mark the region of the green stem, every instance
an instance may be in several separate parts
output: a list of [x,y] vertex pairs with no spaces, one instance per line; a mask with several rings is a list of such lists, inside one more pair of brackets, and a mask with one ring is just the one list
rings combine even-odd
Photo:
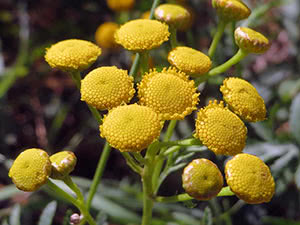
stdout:
[[97,190],[97,188],[100,182],[106,165],[110,152],[111,148],[109,144],[106,142],[99,160],[98,163],[95,174],[93,178],[92,184],[88,194],[87,201],[86,206],[87,204],[87,209],[91,209],[90,208],[92,201],[93,198]]
[[69,175],[67,175],[63,180],[64,183],[75,193],[77,197],[80,202],[84,202],[84,195],[83,197],[82,193],[76,184],[74,183]]
[[213,58],[214,55],[218,44],[224,32],[225,28],[227,24],[228,23],[222,20],[220,20],[217,27],[217,31],[214,35],[213,40],[210,47],[208,51],[208,54],[210,58]]
[[[180,202],[195,199],[186,193],[185,193],[177,195],[168,197],[159,196],[155,198],[155,201],[160,202],[169,203],[176,202]],[[229,186],[226,186],[225,188],[224,186],[218,194],[217,197],[227,196],[231,196],[236,195],[231,191]]]
[[177,31],[175,27],[173,26],[169,26],[170,36],[170,40],[171,48],[173,49],[177,47],[178,46],[177,37]]
[[192,138],[188,138],[190,139],[186,139],[175,141],[167,141],[161,142],[159,143],[160,147],[167,147],[178,146],[187,147],[193,145],[202,145],[201,141],[198,139]]
[[141,154],[142,153],[138,153],[134,152],[132,153],[135,159],[142,165],[146,164],[145,163],[145,160]]
[[239,62],[248,55],[248,53],[239,49],[237,53],[231,58],[227,61],[221,65],[212,69],[208,73],[209,76],[214,76],[222,73],[226,71],[232,66],[238,63]]
[[96,121],[97,121],[98,125],[102,124],[102,117],[98,110],[94,107],[88,104],[87,105],[89,109]]
[[144,52],[140,52],[140,56],[141,58],[140,63],[140,67],[141,79],[145,73],[149,71],[149,52],[147,51],[142,51]]
[[75,72],[70,72],[71,77],[79,91],[80,91],[81,87],[81,76],[79,71],[73,71]]
[[52,181],[48,180],[47,184],[49,188],[53,191],[59,196],[67,200],[79,209],[79,210],[84,217],[85,220],[91,225],[96,225],[96,223],[88,211],[83,201],[77,200],[69,194],[64,191],[55,184]]
[[128,152],[121,152],[121,153],[125,159],[128,166],[134,171],[139,174],[142,174],[142,169],[135,161]]

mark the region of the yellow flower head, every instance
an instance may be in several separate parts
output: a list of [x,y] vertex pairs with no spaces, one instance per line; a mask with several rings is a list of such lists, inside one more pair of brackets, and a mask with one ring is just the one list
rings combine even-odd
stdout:
[[203,108],[198,112],[196,122],[196,130],[195,137],[200,139],[204,145],[217,154],[229,155],[233,155],[237,154],[241,152],[245,146],[246,139],[247,135],[247,129],[242,120],[238,116],[233,113],[225,106],[222,100],[219,104],[216,100],[214,102],[210,101],[208,106]]
[[226,21],[237,21],[242,20],[248,18],[251,13],[251,11],[242,1],[238,0],[212,0],[212,4],[215,9],[216,7],[217,12],[221,19],[225,20]]
[[118,48],[119,45],[115,42],[114,35],[115,31],[119,28],[118,24],[117,24],[113,22],[105,22],[98,27],[95,33],[95,38],[96,42],[100,47],[105,48],[111,49]]
[[254,53],[261,54],[265,52],[269,49],[270,45],[269,41],[268,40],[264,35],[249,28],[243,27],[237,27],[234,34],[235,38],[235,41],[239,48],[246,52],[250,53]]
[[108,7],[113,11],[119,12],[122,11],[128,11],[133,8],[135,4],[135,0],[106,0],[107,4]]
[[185,8],[179,5],[173,4],[162,4],[157,7],[154,14],[156,19],[166,23],[169,25],[171,25],[177,28],[177,27],[186,26],[190,20],[191,15],[190,14]]
[[123,103],[128,103],[134,95],[135,91],[133,87],[133,77],[129,76],[126,70],[119,69],[114,66],[107,66],[103,67],[100,67],[93,70],[81,81],[81,100],[84,101],[100,110],[110,109],[114,107],[118,106]]
[[117,30],[115,34],[115,39],[117,43],[122,45],[125,49],[136,51],[140,51],[149,50],[160,46],[163,42],[167,41],[170,34],[168,30],[168,25],[164,24],[160,21],[145,19],[135,19],[137,20],[132,20],[126,23]]
[[208,200],[214,197],[219,193],[223,186],[223,177],[219,169],[214,163],[206,159],[202,158],[200,159],[195,159],[185,167],[182,175],[182,179],[183,187],[188,194],[196,199],[201,200]]
[[101,55],[101,49],[96,45],[88,41],[76,39],[70,39],[68,40],[61,41],[53,45],[48,49],[46,49],[45,59],[51,67],[60,69],[66,71],[83,70],[89,67],[93,63],[95,62],[99,55]]
[[266,109],[263,98],[260,96],[254,86],[253,86],[248,82],[242,79],[238,78],[231,77],[224,80],[223,84],[220,88],[220,90],[223,94],[224,99],[233,111],[233,112],[237,114],[242,118],[250,122],[255,122],[264,120],[266,117]]
[[194,81],[189,80],[188,76],[185,73],[177,71],[175,68],[165,68],[160,72],[158,72],[154,69],[144,76],[141,82],[138,86],[138,95],[140,100],[139,104],[147,106],[151,108],[156,112],[157,112],[162,120],[180,120],[194,111],[199,100],[198,97],[200,93],[196,93],[196,89],[194,85]]
[[168,60],[170,64],[176,67],[180,70],[186,73],[195,74],[203,74],[209,71],[211,67],[212,63],[209,57],[204,54],[201,52],[189,47],[182,46],[174,48],[172,51],[169,52],[168,56]]
[[226,163],[225,170],[226,179],[227,183],[232,191],[241,199],[250,204],[257,204],[265,202],[269,202],[274,194],[275,190],[275,185],[274,180],[270,172],[269,168],[262,160],[255,156],[250,154],[242,153],[244,154],[239,154],[234,157]]
[[111,146],[123,152],[139,152],[144,149],[160,136],[161,124],[157,114],[149,107],[134,104],[132,105],[127,105],[119,106],[113,109],[104,117],[102,126],[100,124],[100,133],[101,137],[105,138]]
[[56,153],[51,156],[50,159],[52,167],[52,171],[50,177],[54,179],[62,179],[71,173],[74,169],[77,162],[77,159],[74,153],[70,151],[62,151],[57,153]]
[[48,155],[43,149],[31,148],[33,149],[28,149],[24,151],[17,157],[9,171],[9,176],[15,184],[17,188],[23,191],[31,192],[39,189],[42,185],[46,183],[51,173],[51,163]]

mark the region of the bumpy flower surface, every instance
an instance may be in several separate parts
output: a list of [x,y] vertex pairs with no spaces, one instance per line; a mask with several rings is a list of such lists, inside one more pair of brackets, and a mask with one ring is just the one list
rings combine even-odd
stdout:
[[25,191],[31,192],[36,190],[46,183],[51,173],[51,163],[48,155],[43,149],[31,148],[33,149],[28,149],[24,151],[17,157],[9,171],[9,176],[15,184],[18,189]]
[[119,45],[115,42],[114,35],[115,31],[119,28],[118,24],[117,24],[113,22],[105,22],[98,27],[95,33],[95,38],[96,42],[100,47],[104,48],[113,49],[118,47]]
[[170,64],[174,66],[180,70],[186,73],[195,74],[193,73],[199,74],[203,74],[209,71],[211,67],[212,63],[209,57],[204,54],[201,52],[189,47],[181,46],[175,48],[169,52],[168,56],[168,60]]
[[109,111],[108,115],[104,117],[102,126],[100,124],[100,133],[101,137],[105,138],[111,146],[123,152],[139,152],[144,149],[160,136],[161,124],[157,114],[149,107],[134,104],[132,105],[125,105],[117,107]]
[[82,80],[81,85],[81,100],[84,101],[100,110],[110,109],[114,107],[118,106],[123,103],[128,103],[133,96],[135,92],[133,85],[133,78],[128,75],[127,70],[118,69],[117,67],[113,66],[107,66],[103,67],[100,67],[93,70]]
[[268,40],[264,35],[249,28],[243,27],[237,27],[234,34],[235,38],[235,41],[239,48],[246,52],[250,53],[254,53],[261,54],[265,52],[269,49],[270,45],[269,41]]
[[223,93],[223,97],[232,110],[242,118],[250,122],[255,122],[264,120],[266,117],[266,109],[263,98],[260,96],[254,86],[253,86],[248,82],[242,79],[238,78],[231,77],[224,80],[223,83],[219,90]]
[[236,0],[212,0],[212,4],[215,9],[216,7],[217,12],[221,19],[228,21],[237,21],[242,20],[248,18],[251,13],[251,11],[242,1]]
[[183,187],[188,194],[196,199],[201,200],[208,200],[214,197],[219,193],[223,186],[223,177],[219,169],[214,163],[209,160],[201,158],[202,159],[196,159],[186,166],[184,170],[182,175],[182,179]]
[[50,159],[52,167],[52,171],[50,177],[54,179],[62,179],[66,176],[70,174],[74,169],[77,162],[77,159],[74,153],[70,151],[62,151],[57,153],[56,153],[51,156],[50,155]]
[[204,145],[217,154],[230,155],[234,155],[242,152],[245,145],[247,134],[247,129],[242,120],[238,116],[233,113],[226,107],[222,101],[219,103],[215,100],[214,102],[210,101],[209,105],[199,110],[196,121],[196,130],[195,137],[200,139]]
[[175,68],[170,68],[168,69],[164,68],[160,73],[155,70],[150,70],[150,72],[144,76],[141,82],[138,86],[138,95],[140,100],[139,104],[147,106],[151,108],[156,112],[157,112],[162,120],[180,120],[194,111],[199,100],[199,93],[196,93],[196,89],[194,85],[194,81],[189,80],[188,76],[185,73],[177,71]]
[[262,160],[257,157],[253,155],[242,153],[244,154],[239,154],[234,157],[226,163],[225,170],[226,179],[227,183],[232,191],[241,199],[248,203],[253,204],[257,204],[265,202],[269,202],[274,194],[275,190],[275,185],[274,180],[270,172],[269,168]]
[[135,0],[106,0],[108,6],[111,10],[119,12],[120,11],[127,11],[133,8],[135,3]]
[[162,4],[155,9],[155,14],[154,14],[156,19],[166,23],[175,27],[187,26],[185,25],[187,25],[189,21],[191,16],[189,12],[183,7],[179,5],[173,4]]
[[167,41],[170,34],[168,30],[168,25],[164,24],[160,21],[145,19],[135,19],[137,20],[132,20],[126,23],[117,30],[115,34],[115,38],[116,42],[122,45],[125,49],[136,51],[140,51],[149,50],[160,46],[163,42]]
[[95,62],[99,55],[101,55],[101,49],[96,45],[88,41],[76,39],[70,39],[68,40],[61,41],[53,45],[48,49],[46,49],[45,59],[51,67],[60,69],[66,71],[83,70],[89,67],[93,63]]

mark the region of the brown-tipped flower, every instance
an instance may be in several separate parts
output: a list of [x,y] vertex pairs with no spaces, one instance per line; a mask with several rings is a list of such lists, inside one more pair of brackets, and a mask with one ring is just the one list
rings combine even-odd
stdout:
[[46,183],[51,173],[51,164],[48,153],[43,150],[35,148],[31,148],[24,151],[17,157],[9,171],[9,176],[15,184],[17,188],[23,191],[31,192],[35,191],[41,187],[42,185]]
[[247,129],[242,120],[236,115],[227,108],[222,101],[219,104],[216,100],[211,102],[210,100],[209,105],[199,110],[197,114],[196,125],[195,137],[200,139],[205,146],[206,146],[216,154],[229,155],[233,155],[241,153],[244,148],[246,143],[247,133]]
[[135,91],[133,85],[133,77],[129,76],[127,70],[118,69],[117,67],[113,66],[103,66],[105,67],[100,67],[93,70],[81,81],[81,100],[84,101],[100,110],[104,110],[113,108],[122,104],[123,103],[128,103],[134,95]]
[[138,86],[138,95],[140,100],[139,104],[147,106],[153,109],[159,115],[162,120],[182,120],[186,116],[192,113],[192,111],[196,110],[196,106],[199,100],[199,93],[196,93],[196,88],[193,81],[183,72],[178,71],[174,68],[165,68],[160,72],[156,71],[155,69],[144,75],[143,79]]
[[113,11],[119,12],[122,11],[128,11],[133,8],[135,4],[135,0],[106,0],[107,4],[108,7]]
[[127,105],[119,106],[113,109],[104,117],[102,126],[100,124],[100,133],[101,137],[106,138],[107,142],[113,147],[123,152],[139,152],[143,150],[155,140],[159,137],[161,128],[161,123],[158,116],[151,108],[134,104],[132,105]]
[[200,159],[195,159],[185,167],[182,175],[182,179],[183,187],[188,194],[198,200],[208,200],[214,197],[219,193],[223,186],[223,177],[220,171],[216,165],[212,161],[202,158]]
[[270,44],[268,40],[264,35],[249,28],[243,27],[237,27],[234,33],[235,39],[236,44],[240,47],[239,48],[248,53],[254,53],[261,54],[265,52],[269,49],[270,45]]
[[51,156],[50,155],[50,159],[52,167],[52,171],[50,177],[54,179],[62,179],[69,175],[74,169],[77,162],[77,159],[74,153],[70,151],[63,151],[56,153]]
[[99,55],[101,55],[101,49],[96,45],[88,41],[76,39],[70,39],[68,40],[61,41],[51,46],[50,48],[46,49],[45,59],[51,67],[60,69],[66,71],[74,71],[78,70],[80,71],[88,68],[91,64],[95,62]]
[[242,1],[236,0],[212,0],[212,4],[213,6],[217,11],[218,16],[223,20],[228,21],[237,21],[242,20],[248,18],[251,13],[251,11]]
[[177,68],[182,71],[189,74],[203,74],[209,71],[211,67],[212,63],[209,57],[204,54],[201,52],[192,48],[183,46],[179,46],[170,51],[168,55],[168,59],[169,63]]
[[187,25],[189,23],[191,15],[190,14],[185,8],[179,5],[173,4],[161,4],[163,5],[159,5],[155,10],[155,18],[159,20],[177,28],[179,27],[183,27]]
[[234,157],[226,163],[225,170],[226,180],[232,192],[233,192],[241,199],[250,204],[257,204],[270,201],[275,192],[275,184],[269,168],[262,160],[255,156],[250,154],[242,153],[244,154],[239,154]]
[[168,40],[170,34],[168,30],[168,25],[165,24],[159,21],[146,19],[135,19],[137,20],[132,20],[126,23],[117,30],[115,34],[115,39],[118,44],[122,45],[126,49],[139,52],[140,51],[149,50],[160,46],[164,42]]
[[113,22],[105,22],[98,27],[95,33],[95,38],[96,42],[100,47],[110,49],[114,49],[119,47],[119,45],[115,42],[114,35],[115,31],[119,28],[119,25]]
[[258,93],[254,86],[248,82],[242,79],[238,78],[231,77],[224,80],[223,84],[220,88],[220,90],[223,94],[223,98],[233,111],[233,112],[237,114],[242,118],[250,122],[255,122],[265,120],[266,116],[266,109],[264,101],[262,97]]

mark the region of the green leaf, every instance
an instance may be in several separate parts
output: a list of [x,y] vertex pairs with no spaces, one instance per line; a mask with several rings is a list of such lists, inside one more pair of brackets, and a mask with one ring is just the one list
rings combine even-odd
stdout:
[[300,143],[300,92],[293,100],[291,105],[290,112],[290,120],[289,118],[290,129],[292,134],[295,138],[299,145]]
[[298,189],[300,189],[300,166],[299,164],[295,173],[295,182]]
[[4,219],[1,224],[2,225],[9,225],[7,221],[7,219]]
[[19,190],[15,187],[15,185],[13,184],[11,185],[6,186],[3,188],[1,188],[0,195],[0,201],[8,199],[16,195],[17,194],[19,194],[23,192]]
[[103,225],[108,224],[106,223],[108,218],[107,214],[102,211],[100,211],[97,216],[96,219],[96,221],[97,225]]
[[12,225],[21,225],[20,221],[21,213],[21,208],[19,204],[15,204],[13,208],[12,207],[12,211],[9,218],[9,224]]
[[263,218],[263,220],[264,224],[277,225],[300,225],[300,222],[295,221],[281,218],[277,217],[273,217],[267,216]]
[[201,223],[203,225],[212,225],[213,223],[212,212],[210,208],[210,207],[207,206],[204,211],[204,213]]
[[53,201],[48,204],[47,205],[44,209],[39,219],[38,225],[51,225],[52,223],[53,217],[54,217],[57,206],[57,202],[55,201]]

